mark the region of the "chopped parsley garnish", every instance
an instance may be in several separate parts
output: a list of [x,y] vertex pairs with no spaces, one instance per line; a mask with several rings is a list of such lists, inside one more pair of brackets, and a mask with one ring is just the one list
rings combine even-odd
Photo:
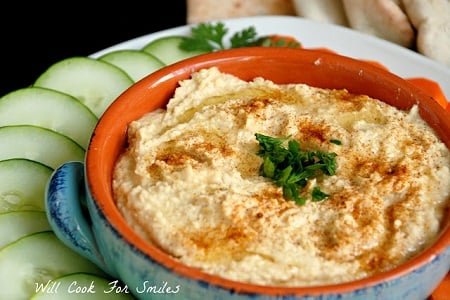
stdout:
[[342,145],[342,141],[337,139],[331,139],[330,142],[337,145]]
[[[257,133],[254,135],[259,143],[259,148],[257,154],[263,158],[263,162],[260,168],[260,174],[265,177],[272,179],[276,185],[282,187],[284,197],[289,200],[293,200],[300,205],[306,204],[307,198],[300,196],[300,190],[306,186],[308,179],[315,177],[321,174],[330,176],[335,174],[336,168],[336,153],[326,153],[318,151],[302,150],[299,143],[295,140],[290,140],[289,137],[281,138],[276,138]],[[320,201],[330,196],[319,189],[317,185],[313,190],[311,196],[312,201]],[[287,141],[287,148],[285,145]]]
[[312,201],[320,201],[330,196],[329,194],[322,192],[318,186],[316,186],[313,188],[312,195]]
[[229,45],[226,44],[225,37],[229,31],[225,24],[221,22],[214,23],[201,23],[191,28],[191,35],[187,37],[183,37],[183,39],[179,46],[181,50],[190,51],[200,51],[211,52],[219,50],[223,50],[229,48],[236,48],[256,46],[269,46],[292,47],[298,47],[301,45],[294,38],[278,36],[268,36],[258,37],[256,30],[254,26],[250,26],[232,35],[229,40]]

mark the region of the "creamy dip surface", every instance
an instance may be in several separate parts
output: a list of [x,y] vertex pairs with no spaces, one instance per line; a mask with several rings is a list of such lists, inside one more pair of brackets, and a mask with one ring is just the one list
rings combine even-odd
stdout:
[[[183,263],[229,279],[257,284],[283,286],[311,286],[351,281],[390,269],[410,259],[436,239],[441,229],[450,200],[450,154],[447,148],[420,117],[416,105],[409,111],[402,111],[364,95],[354,95],[344,90],[327,90],[300,84],[277,85],[260,77],[248,82],[220,72],[216,67],[195,72],[190,79],[182,81],[166,108],[151,112],[128,125],[128,147],[117,162],[113,177],[113,189],[117,206],[129,224],[144,238]],[[290,137],[299,142],[302,148],[336,154],[336,174],[331,176],[320,175],[310,179],[300,194],[309,199],[304,205],[285,199],[281,188],[270,179],[260,175],[261,157],[257,155],[259,145],[254,133],[277,137]],[[310,201],[311,192],[317,186],[330,196],[321,201]]]

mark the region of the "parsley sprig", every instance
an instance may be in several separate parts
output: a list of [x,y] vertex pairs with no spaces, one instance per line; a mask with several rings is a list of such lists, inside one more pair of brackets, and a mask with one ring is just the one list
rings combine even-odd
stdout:
[[265,36],[259,37],[254,26],[250,26],[234,33],[229,40],[229,46],[225,42],[225,38],[229,30],[223,22],[211,23],[204,22],[192,27],[191,28],[191,35],[183,38],[181,43],[179,44],[179,48],[186,51],[196,51],[211,52],[219,50],[223,50],[229,48],[236,48],[256,46],[268,46],[291,47],[298,47],[300,44],[292,39],[290,40],[283,38],[271,36]]
[[[196,26],[191,28],[191,36],[183,38],[182,42],[180,44],[180,48],[187,51],[201,51],[212,52],[218,50],[222,50],[227,48],[224,39],[228,31],[223,22],[217,22],[216,24],[210,23],[201,23]],[[250,45],[254,45],[257,39],[257,34],[254,27],[251,26],[241,31],[234,33],[230,39],[230,47],[233,48],[244,47]]]
[[[321,173],[330,176],[335,174],[336,168],[336,153],[325,153],[318,151],[302,150],[299,143],[294,140],[289,140],[289,137],[281,138],[276,138],[257,133],[254,135],[259,143],[259,148],[257,154],[263,158],[263,162],[260,168],[261,175],[272,179],[276,185],[282,187],[283,191],[283,196],[287,199],[292,200],[301,205],[305,204],[307,200],[305,197],[301,197],[299,191],[306,186],[308,179],[317,176]],[[330,196],[319,189],[317,185],[313,190],[311,196],[312,201],[320,201]],[[284,146],[287,141],[287,147]]]

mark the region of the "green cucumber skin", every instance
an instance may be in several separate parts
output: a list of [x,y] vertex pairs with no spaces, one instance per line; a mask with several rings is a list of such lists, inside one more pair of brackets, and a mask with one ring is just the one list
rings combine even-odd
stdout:
[[98,58],[98,59],[112,64],[120,68],[124,71],[136,82],[153,72],[165,66],[165,64],[159,59],[150,53],[139,50],[118,50],[107,53]]
[[0,286],[0,299],[29,299],[29,297],[36,293],[37,286],[62,275],[77,272],[84,272],[96,274],[102,276],[107,276],[98,267],[63,244],[52,231],[44,231],[25,236],[12,243],[9,244],[0,250]]
[[27,210],[21,211],[13,211],[2,213],[0,215],[0,249],[17,240],[27,235],[43,231],[48,231],[52,230],[47,218],[45,211]]
[[45,194],[45,187],[54,169],[35,161],[19,158],[0,160],[0,214],[11,211],[34,210],[45,211],[45,204],[44,200]]
[[207,52],[201,51],[194,51],[190,52],[182,50],[178,47],[180,43],[183,38],[182,36],[166,36],[154,40],[145,45],[142,50],[151,54],[155,56],[167,65],[174,63],[187,58],[206,53]]
[[55,169],[64,163],[71,160],[84,161],[85,151],[81,146],[71,139],[57,132],[41,127],[30,125],[13,125],[0,127],[0,160],[16,158],[22,158],[36,161],[46,165],[53,169]]
[[107,108],[117,97],[135,82],[121,69],[109,63],[89,57],[71,57],[62,60],[52,65],[38,77],[33,86],[38,87],[42,87],[56,90],[70,95],[76,98],[83,103],[99,118]]
[[53,130],[66,136],[72,139],[85,149],[87,148],[93,130],[98,120],[96,116],[83,104],[77,99],[69,95],[51,89],[35,87],[29,87],[14,91],[0,98],[0,126],[19,125],[33,125]]

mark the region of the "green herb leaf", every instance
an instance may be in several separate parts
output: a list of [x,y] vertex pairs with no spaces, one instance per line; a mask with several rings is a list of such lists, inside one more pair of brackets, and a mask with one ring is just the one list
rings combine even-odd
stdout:
[[216,23],[212,23],[204,22],[192,27],[190,36],[183,37],[182,41],[179,46],[180,49],[187,51],[193,51],[212,52],[229,48],[237,48],[257,46],[270,47],[288,47],[297,48],[301,46],[299,42],[294,38],[286,36],[272,35],[261,36],[259,37],[254,26],[250,26],[234,33],[229,40],[229,45],[226,44],[225,38],[229,30],[226,28],[224,23],[220,21]]
[[331,139],[330,142],[337,145],[342,145],[342,141],[341,141],[337,139]]
[[183,38],[182,42],[180,43],[179,47],[187,51],[206,51],[211,52],[220,49],[224,49],[223,40],[224,36],[227,34],[228,30],[223,23],[219,22],[217,24],[203,23],[191,28],[191,36]]
[[[224,39],[228,31],[223,22],[218,22],[216,23],[201,23],[191,28],[191,35],[188,37],[184,37],[179,46],[180,49],[187,51],[202,51],[211,52],[226,49],[225,41]],[[254,46],[257,40],[257,36],[255,28],[251,26],[233,34],[233,35],[230,39],[230,47],[234,48],[250,46]]]
[[320,187],[316,186],[313,188],[312,195],[312,201],[321,201],[326,198],[330,196],[330,195],[321,191]]
[[254,46],[256,41],[257,34],[255,28],[252,26],[241,31],[236,33],[230,38],[231,48],[239,48],[243,47]]
[[262,172],[266,177],[273,178],[275,173],[275,165],[270,158],[268,156],[264,158],[264,162],[262,166],[263,168]]
[[[263,162],[260,168],[260,174],[265,177],[273,179],[274,183],[283,188],[283,196],[287,199],[296,201],[299,204],[304,204],[306,199],[299,196],[299,189],[304,188],[310,178],[317,177],[320,173],[330,176],[335,174],[336,168],[336,153],[325,153],[317,151],[302,150],[299,143],[294,140],[289,140],[290,137],[276,138],[257,133],[255,135],[256,139],[259,143],[259,148],[256,154],[263,158]],[[328,194],[324,193],[318,187],[314,187],[311,197],[313,201],[319,201],[329,196]],[[287,147],[284,145],[288,140]]]

